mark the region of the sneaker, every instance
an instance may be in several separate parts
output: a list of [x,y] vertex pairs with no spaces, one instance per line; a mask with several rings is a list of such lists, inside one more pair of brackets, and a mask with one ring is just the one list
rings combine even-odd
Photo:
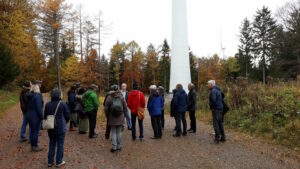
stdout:
[[48,164],[48,167],[53,167],[55,165],[53,164]]
[[31,152],[38,152],[43,151],[43,148],[38,146],[36,147],[31,147]]
[[187,131],[190,132],[194,130],[191,128]]
[[159,137],[158,137],[152,136],[154,137],[150,137],[150,139],[159,139]]
[[66,163],[67,162],[63,161],[61,163],[56,165],[57,168],[59,168],[65,165]]
[[20,143],[26,142],[28,140],[25,138],[23,139],[22,140],[21,138]]

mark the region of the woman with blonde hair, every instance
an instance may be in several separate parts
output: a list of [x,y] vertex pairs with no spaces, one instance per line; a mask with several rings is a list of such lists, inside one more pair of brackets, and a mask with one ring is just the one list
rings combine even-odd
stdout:
[[38,152],[43,150],[43,148],[39,147],[38,144],[38,138],[40,127],[41,122],[43,118],[43,111],[42,100],[42,96],[40,93],[40,89],[38,85],[33,85],[32,88],[31,92],[27,94],[28,100],[28,105],[27,109],[26,118],[28,120],[30,128],[30,133],[31,151],[34,152]]

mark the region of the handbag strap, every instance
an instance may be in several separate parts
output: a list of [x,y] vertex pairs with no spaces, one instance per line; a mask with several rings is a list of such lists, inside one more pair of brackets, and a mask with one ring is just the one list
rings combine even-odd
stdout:
[[138,110],[140,107],[140,92],[138,91],[139,92],[138,105]]
[[57,107],[56,108],[54,116],[56,116],[57,111],[61,102],[61,99],[58,103]]

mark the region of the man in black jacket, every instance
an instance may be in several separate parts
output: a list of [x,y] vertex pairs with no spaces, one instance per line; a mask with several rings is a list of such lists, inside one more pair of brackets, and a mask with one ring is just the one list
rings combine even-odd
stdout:
[[191,133],[196,133],[196,119],[195,115],[196,107],[196,94],[194,85],[191,82],[188,86],[189,91],[188,96],[188,101],[189,99],[187,109],[189,112],[190,122],[191,120],[190,125],[191,126],[190,129],[188,131]]
[[[27,112],[28,100],[27,95],[31,90],[31,83],[30,81],[26,81],[23,86],[22,88],[23,88],[20,94],[20,98],[19,96],[20,101],[20,105],[23,115],[23,120],[21,130],[20,137],[20,141],[21,143],[27,141],[27,139],[25,137],[26,130],[27,124],[29,124],[26,118],[25,117],[25,116]],[[30,128],[29,131],[30,133]]]

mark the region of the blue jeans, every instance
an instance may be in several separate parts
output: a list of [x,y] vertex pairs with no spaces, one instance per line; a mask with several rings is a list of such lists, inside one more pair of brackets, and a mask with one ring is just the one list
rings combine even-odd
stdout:
[[30,138],[31,146],[33,147],[37,147],[38,141],[38,137],[40,129],[41,120],[32,120],[27,118],[28,122],[29,122],[30,130]]
[[54,164],[55,147],[56,148],[57,146],[56,159],[56,164],[61,164],[62,162],[64,151],[64,145],[65,133],[60,134],[56,134],[48,133],[48,134],[50,141],[49,145],[48,160],[48,164]]
[[[136,119],[138,118],[136,114],[131,114],[132,130],[132,139],[135,140],[136,138]],[[144,138],[143,131],[143,120],[138,119],[139,128],[140,134],[139,138]]]
[[126,116],[127,127],[129,128],[133,127],[131,125],[130,113],[128,110]]
[[[23,115],[23,120],[21,128],[20,139],[21,142],[23,140],[26,139],[25,133],[26,135],[26,128],[29,123],[26,117],[24,116]],[[28,134],[30,137],[30,126],[29,129],[29,134]]]

